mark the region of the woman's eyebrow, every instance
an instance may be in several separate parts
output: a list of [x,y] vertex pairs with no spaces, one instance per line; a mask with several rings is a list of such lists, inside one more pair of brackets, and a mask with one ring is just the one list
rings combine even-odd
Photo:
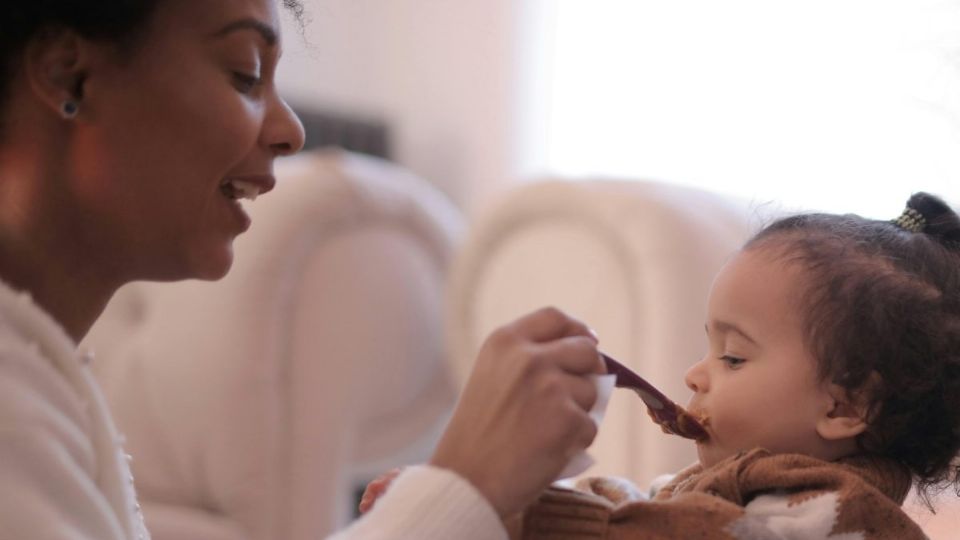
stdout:
[[252,30],[258,32],[269,46],[275,46],[279,40],[277,31],[269,25],[259,20],[252,18],[245,18],[230,23],[211,35],[214,38],[221,38],[235,31],[244,30]]

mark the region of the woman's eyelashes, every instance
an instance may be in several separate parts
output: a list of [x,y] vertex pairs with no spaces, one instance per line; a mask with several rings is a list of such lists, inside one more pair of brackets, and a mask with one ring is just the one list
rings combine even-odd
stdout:
[[253,93],[263,80],[259,74],[253,74],[235,71],[233,73],[234,84],[239,92],[246,94]]

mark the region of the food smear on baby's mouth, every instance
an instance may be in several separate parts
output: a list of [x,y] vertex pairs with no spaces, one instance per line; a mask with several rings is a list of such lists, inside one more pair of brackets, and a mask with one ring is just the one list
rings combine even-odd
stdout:
[[[709,424],[709,417],[705,412],[701,412],[696,415],[691,414],[682,407],[673,403],[669,403],[673,406],[656,411],[648,407],[648,414],[664,433],[676,435],[701,442],[710,438],[706,428]],[[673,408],[671,412],[667,412],[668,408]]]
[[709,424],[709,417],[705,412],[701,412],[696,415],[692,414],[678,406],[678,416],[677,423],[681,433],[677,433],[679,435],[699,441],[704,441],[708,439],[709,435],[706,429]]

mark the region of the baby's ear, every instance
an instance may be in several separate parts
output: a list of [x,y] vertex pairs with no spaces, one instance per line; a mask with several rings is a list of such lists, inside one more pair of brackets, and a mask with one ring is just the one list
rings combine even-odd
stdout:
[[880,381],[879,374],[873,372],[867,382],[859,389],[853,390],[831,383],[827,383],[827,391],[830,401],[825,414],[821,416],[816,428],[819,435],[826,440],[836,440],[851,439],[864,432],[868,426],[868,416],[870,412],[870,397],[875,391]]

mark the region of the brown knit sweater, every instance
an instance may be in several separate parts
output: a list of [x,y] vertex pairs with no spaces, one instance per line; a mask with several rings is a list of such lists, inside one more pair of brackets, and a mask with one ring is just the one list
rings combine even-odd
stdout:
[[687,539],[720,540],[918,540],[927,538],[900,507],[911,486],[911,477],[906,469],[890,460],[860,456],[829,462],[797,454],[775,455],[759,448],[730,458],[706,470],[695,464],[681,472],[650,500],[640,500],[617,482],[594,479],[586,484],[587,492],[551,487],[511,527],[511,538],[531,540],[665,540]]

